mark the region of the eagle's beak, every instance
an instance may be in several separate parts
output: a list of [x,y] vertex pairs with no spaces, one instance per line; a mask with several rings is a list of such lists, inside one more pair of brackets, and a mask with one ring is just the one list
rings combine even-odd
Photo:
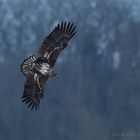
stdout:
[[60,77],[60,76],[57,72],[55,76],[56,77]]

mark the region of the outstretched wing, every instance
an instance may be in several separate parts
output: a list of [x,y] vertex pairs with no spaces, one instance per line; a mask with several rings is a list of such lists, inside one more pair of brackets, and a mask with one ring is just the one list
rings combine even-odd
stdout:
[[51,33],[44,39],[43,43],[40,47],[38,53],[38,58],[40,59],[44,59],[48,61],[49,61],[50,65],[53,66],[54,66],[55,61],[56,63],[57,58],[62,50],[68,45],[68,41],[75,35],[76,31],[75,32],[76,26],[74,26],[74,24],[69,22],[69,23],[64,22],[66,23],[61,22],[63,23],[57,25]]
[[30,74],[26,76],[26,81],[24,87],[24,92],[22,98],[22,102],[26,102],[24,103],[27,104],[29,108],[33,109],[37,109],[39,106],[40,101],[43,97],[44,93],[45,84],[48,78],[49,77],[45,77],[45,78],[36,74]]

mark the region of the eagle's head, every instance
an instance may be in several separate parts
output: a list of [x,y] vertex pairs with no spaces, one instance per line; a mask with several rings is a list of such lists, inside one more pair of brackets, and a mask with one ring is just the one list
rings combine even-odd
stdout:
[[50,76],[53,77],[58,77],[59,76],[58,73],[56,73],[53,69]]

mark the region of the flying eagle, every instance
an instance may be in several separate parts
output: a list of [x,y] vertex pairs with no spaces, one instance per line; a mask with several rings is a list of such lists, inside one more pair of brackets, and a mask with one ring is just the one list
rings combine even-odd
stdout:
[[33,109],[37,109],[39,106],[40,100],[43,98],[45,85],[49,77],[54,77],[58,75],[54,70],[53,68],[58,57],[62,50],[68,45],[68,41],[75,35],[76,31],[75,32],[76,26],[72,23],[61,22],[61,23],[56,26],[52,31],[43,41],[42,45],[40,46],[38,51],[36,55],[33,55],[26,58],[21,65],[21,71],[26,78],[26,81],[24,85],[24,91],[22,97],[22,102],[26,102],[24,103],[27,104],[29,108]]

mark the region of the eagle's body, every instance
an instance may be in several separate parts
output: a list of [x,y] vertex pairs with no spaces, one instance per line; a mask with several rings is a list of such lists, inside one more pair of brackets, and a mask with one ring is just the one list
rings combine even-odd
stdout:
[[53,69],[47,62],[43,61],[37,62],[39,61],[35,61],[35,64],[33,68],[35,72],[44,76],[48,76],[51,77],[55,76],[54,73]]
[[68,44],[67,44],[69,40],[73,37],[76,32],[75,31],[75,27],[69,21],[68,25],[65,21],[65,23],[62,22],[61,25],[56,26],[54,30],[50,33],[50,35],[45,38],[43,43],[40,47],[38,52],[36,56],[34,55],[30,56],[24,60],[24,61],[21,65],[21,70],[24,75],[25,75],[26,79],[24,91],[22,98],[23,99],[22,101],[29,105],[27,106],[30,107],[32,108],[30,109],[36,109],[39,107],[40,99],[43,98],[44,93],[44,89],[46,82],[50,77],[54,77],[58,75],[53,69],[55,63],[60,53]]

